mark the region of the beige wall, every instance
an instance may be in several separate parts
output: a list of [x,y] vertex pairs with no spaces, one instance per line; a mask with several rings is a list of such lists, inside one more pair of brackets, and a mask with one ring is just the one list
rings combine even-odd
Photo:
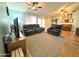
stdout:
[[75,13],[74,11],[73,18],[74,20],[72,26],[73,24],[73,31],[75,31],[77,26],[78,28],[79,26],[79,8],[78,11],[77,9]]

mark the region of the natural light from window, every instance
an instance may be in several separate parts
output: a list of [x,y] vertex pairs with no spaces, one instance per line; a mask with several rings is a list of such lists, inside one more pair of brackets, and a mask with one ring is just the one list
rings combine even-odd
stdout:
[[39,24],[40,27],[45,27],[45,19],[43,17],[39,17],[32,15],[26,15],[25,18],[25,24]]
[[25,24],[36,24],[36,16],[28,15],[26,15],[25,20]]

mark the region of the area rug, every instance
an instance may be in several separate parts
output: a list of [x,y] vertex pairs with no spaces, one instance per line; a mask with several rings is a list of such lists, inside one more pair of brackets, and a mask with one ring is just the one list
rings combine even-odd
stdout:
[[39,33],[34,35],[28,36],[26,38],[27,43],[27,47],[33,57],[54,57],[58,56],[58,55],[66,42],[66,40],[64,40],[64,38],[60,36],[54,36],[45,32],[41,33]]

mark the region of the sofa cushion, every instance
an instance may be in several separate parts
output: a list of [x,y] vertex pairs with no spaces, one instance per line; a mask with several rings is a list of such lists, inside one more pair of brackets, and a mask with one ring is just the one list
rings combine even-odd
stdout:
[[32,29],[30,29],[25,32],[28,32],[35,31]]
[[28,25],[23,25],[24,33],[26,35],[32,35],[33,34],[42,32],[44,29],[40,27],[39,28],[39,24],[30,24]]

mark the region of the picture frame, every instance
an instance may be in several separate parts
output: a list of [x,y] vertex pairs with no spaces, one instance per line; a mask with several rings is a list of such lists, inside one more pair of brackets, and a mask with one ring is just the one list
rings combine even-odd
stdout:
[[66,14],[62,16],[62,22],[65,23],[73,23],[73,21],[72,14]]

